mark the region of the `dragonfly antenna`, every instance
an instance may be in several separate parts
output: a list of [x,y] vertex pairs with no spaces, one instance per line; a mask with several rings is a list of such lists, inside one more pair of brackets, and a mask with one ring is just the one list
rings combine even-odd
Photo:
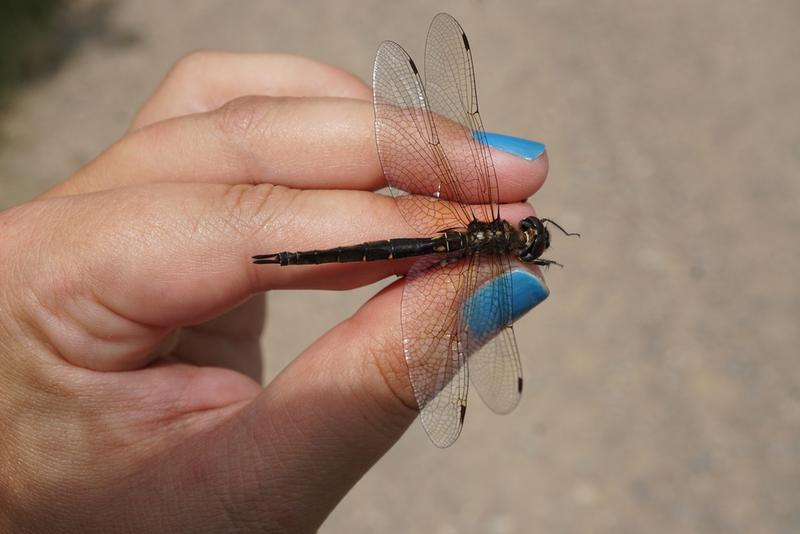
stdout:
[[539,219],[543,222],[548,222],[555,226],[567,236],[576,236],[580,238],[580,234],[576,232],[568,232],[556,222],[550,219],[545,218],[541,218],[543,219]]

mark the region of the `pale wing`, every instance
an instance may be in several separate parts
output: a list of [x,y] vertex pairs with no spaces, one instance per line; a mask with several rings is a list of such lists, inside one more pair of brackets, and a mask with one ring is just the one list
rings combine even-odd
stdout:
[[521,362],[512,324],[513,318],[513,291],[510,264],[506,257],[492,256],[478,256],[472,266],[476,283],[481,285],[472,291],[463,306],[462,337],[465,341],[471,380],[484,402],[496,413],[508,413],[518,404],[521,394],[523,383]]
[[[376,143],[383,171],[393,196],[398,197],[410,192],[413,196],[403,198],[397,204],[402,216],[411,227],[423,234],[442,229],[464,227],[475,217],[473,211],[460,189],[458,178],[449,164],[442,149],[416,65],[401,46],[391,41],[385,41],[380,46],[376,55],[373,74]],[[454,201],[440,204],[439,199]]]
[[499,206],[498,181],[479,111],[472,54],[468,39],[458,22],[451,16],[445,13],[439,13],[432,22],[427,37],[425,57],[425,87],[429,106],[442,142],[443,151],[453,167],[459,169],[459,186],[483,205],[480,209],[483,220],[489,221],[499,217]]
[[439,255],[422,258],[415,263],[405,279],[401,313],[404,351],[410,379],[419,408],[422,424],[431,440],[439,447],[446,447],[452,444],[460,434],[465,415],[468,390],[468,372],[465,359],[465,341],[460,337],[461,305],[470,280],[469,260],[449,260]]

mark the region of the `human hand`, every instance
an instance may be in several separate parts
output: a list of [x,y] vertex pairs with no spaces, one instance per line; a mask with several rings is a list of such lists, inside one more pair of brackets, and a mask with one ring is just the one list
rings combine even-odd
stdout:
[[[399,311],[403,280],[393,283],[303,352],[269,385],[262,390],[259,339],[265,317],[264,291],[283,288],[349,289],[404,272],[410,261],[281,268],[252,266],[250,255],[265,251],[297,250],[409,235],[392,199],[371,193],[384,185],[374,143],[370,89],[348,73],[297,57],[198,52],[180,61],[136,116],[129,131],[99,157],[40,198],[0,214],[0,531],[303,531],[314,530],[365,471],[400,437],[417,413],[401,347]],[[546,156],[530,161],[494,151],[506,201],[522,201],[539,189],[547,170]],[[507,207],[513,218],[531,214],[526,203]]]

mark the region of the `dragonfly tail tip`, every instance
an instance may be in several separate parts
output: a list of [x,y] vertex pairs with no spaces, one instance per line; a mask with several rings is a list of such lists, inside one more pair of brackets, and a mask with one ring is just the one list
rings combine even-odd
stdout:
[[255,255],[251,258],[254,264],[276,264],[280,263],[279,254],[263,254],[261,255]]

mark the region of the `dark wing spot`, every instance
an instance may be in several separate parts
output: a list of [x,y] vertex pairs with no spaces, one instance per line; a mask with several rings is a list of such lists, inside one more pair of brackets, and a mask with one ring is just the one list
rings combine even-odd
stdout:
[[522,377],[518,377],[518,392],[521,393],[523,389],[523,379]]
[[463,424],[464,420],[466,411],[466,405],[464,404],[461,405],[460,420],[460,424],[464,425]]
[[418,74],[418,70],[413,60],[414,59],[409,58],[409,63],[415,75]]
[[462,32],[462,39],[466,50],[470,50],[470,47],[466,34]]

